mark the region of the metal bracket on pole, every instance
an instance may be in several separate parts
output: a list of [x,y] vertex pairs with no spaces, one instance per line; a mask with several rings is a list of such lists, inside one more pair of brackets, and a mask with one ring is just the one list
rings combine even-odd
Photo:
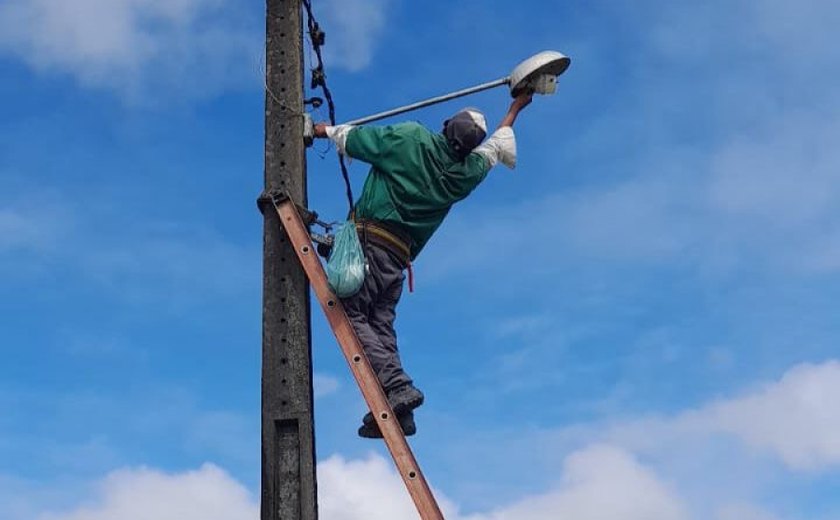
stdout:
[[[281,204],[291,199],[290,195],[285,191],[276,189],[262,191],[257,200],[257,204],[260,212],[264,214],[267,208],[275,209]],[[318,213],[298,204],[294,204],[304,225],[308,227],[314,224],[317,224],[326,229],[330,229],[332,224],[319,220]]]

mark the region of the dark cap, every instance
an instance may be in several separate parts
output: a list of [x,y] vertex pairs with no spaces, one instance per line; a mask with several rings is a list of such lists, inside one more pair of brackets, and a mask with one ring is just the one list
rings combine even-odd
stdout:
[[467,108],[458,112],[451,118],[444,122],[444,128],[443,132],[450,145],[460,159],[465,158],[475,148],[481,144],[487,134],[486,123],[485,119],[482,113],[476,109],[471,108]]

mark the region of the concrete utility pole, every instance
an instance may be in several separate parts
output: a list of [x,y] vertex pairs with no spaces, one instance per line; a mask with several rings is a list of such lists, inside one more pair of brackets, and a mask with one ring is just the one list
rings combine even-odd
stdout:
[[[263,342],[262,347],[262,455],[261,520],[317,520],[317,511],[313,409],[309,286],[305,274],[275,212],[265,210],[264,219]],[[286,190],[296,204],[307,205],[305,148],[302,136],[303,90],[303,52],[301,0],[267,0],[266,51],[265,144],[265,188]]]

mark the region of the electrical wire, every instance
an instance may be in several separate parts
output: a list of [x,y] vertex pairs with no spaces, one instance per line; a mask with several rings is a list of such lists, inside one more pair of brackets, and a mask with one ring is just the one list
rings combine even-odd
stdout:
[[[335,104],[330,90],[327,84],[323,58],[321,48],[325,42],[325,34],[314,16],[311,4],[311,0],[301,0],[307,12],[307,23],[309,39],[317,60],[317,65],[311,69],[312,76],[311,87],[313,89],[320,87],[327,103],[330,123],[334,126],[336,125]],[[346,195],[351,213],[353,211],[354,201],[348,170],[343,156],[337,152],[340,166],[346,189]]]

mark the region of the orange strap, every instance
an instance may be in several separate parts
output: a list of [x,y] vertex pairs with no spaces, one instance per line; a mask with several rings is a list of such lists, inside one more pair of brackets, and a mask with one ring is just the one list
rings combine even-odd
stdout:
[[408,276],[409,292],[412,293],[414,292],[414,275],[412,265],[410,261],[409,260],[407,267],[408,272]]

